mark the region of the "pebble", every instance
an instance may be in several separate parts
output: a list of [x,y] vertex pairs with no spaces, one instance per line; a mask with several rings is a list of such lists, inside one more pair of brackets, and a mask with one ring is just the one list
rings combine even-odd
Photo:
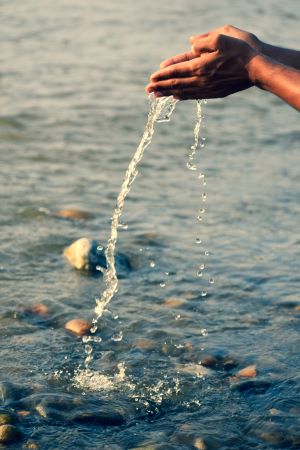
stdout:
[[15,426],[13,425],[7,424],[3,424],[5,425],[0,425],[0,442],[4,443],[8,443],[15,442],[21,439],[22,435],[21,431]]
[[25,444],[23,448],[31,450],[39,450],[40,447],[39,446],[35,441],[29,440],[31,441],[29,441]]
[[199,438],[196,438],[193,444],[194,447],[198,450],[206,450],[207,448],[203,439]]
[[228,355],[224,356],[214,355],[206,355],[201,358],[201,364],[212,369],[223,369],[227,371],[231,370],[232,369],[238,365],[238,361],[232,356]]
[[6,382],[0,382],[0,400],[1,400],[3,404],[8,404],[19,400],[25,396],[29,394],[30,391],[31,390],[22,386],[15,385],[12,383],[8,382],[4,381]]
[[239,378],[255,378],[257,375],[256,365],[254,364],[255,365],[250,365],[244,368],[237,372],[235,376]]
[[72,319],[65,324],[65,329],[79,336],[83,336],[84,335],[89,334],[90,329],[91,327],[91,323],[83,319]]
[[133,347],[137,349],[144,350],[151,350],[155,348],[155,341],[154,341],[150,339],[138,339],[133,343]]
[[210,375],[212,373],[211,370],[205,367],[204,367],[200,364],[187,364],[185,365],[176,365],[176,370],[179,372],[186,373],[197,377],[201,377]]
[[236,390],[242,392],[247,391],[252,392],[257,394],[266,392],[272,385],[271,381],[265,380],[249,379],[251,380],[245,380],[232,384],[231,387],[232,390]]
[[93,216],[91,213],[86,211],[74,209],[63,209],[54,213],[55,216],[68,219],[87,220],[92,218]]
[[14,414],[6,412],[0,412],[0,425],[9,424],[13,424],[18,421],[18,417]]
[[48,307],[44,304],[43,303],[39,303],[35,305],[34,305],[31,307],[25,309],[25,312],[31,314],[42,316],[46,316],[49,312],[49,311]]
[[88,256],[92,246],[92,242],[86,238],[80,238],[74,242],[69,246],[65,248],[63,253],[64,255],[72,266],[79,270],[86,268],[88,265],[89,259],[88,261]]
[[170,298],[165,300],[163,305],[166,307],[171,308],[176,308],[184,304],[185,302],[185,300],[180,298]]

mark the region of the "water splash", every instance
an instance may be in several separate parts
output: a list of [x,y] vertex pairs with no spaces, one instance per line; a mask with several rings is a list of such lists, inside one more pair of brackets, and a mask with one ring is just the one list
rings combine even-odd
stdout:
[[[103,276],[105,288],[100,298],[96,299],[95,315],[90,333],[94,334],[98,331],[98,322],[102,315],[106,307],[118,290],[118,280],[115,267],[115,251],[118,235],[118,229],[120,225],[120,220],[124,205],[125,199],[128,194],[133,183],[138,173],[137,167],[143,155],[146,148],[150,145],[154,132],[154,128],[155,122],[162,122],[169,121],[171,115],[175,108],[177,101],[172,97],[164,97],[157,99],[153,94],[149,96],[150,102],[150,106],[147,123],[143,135],[135,153],[127,169],[116,203],[111,222],[110,236],[108,242],[105,252],[107,268],[103,270]],[[93,358],[92,353],[89,346],[85,351],[87,355],[85,359],[85,368],[87,369]]]

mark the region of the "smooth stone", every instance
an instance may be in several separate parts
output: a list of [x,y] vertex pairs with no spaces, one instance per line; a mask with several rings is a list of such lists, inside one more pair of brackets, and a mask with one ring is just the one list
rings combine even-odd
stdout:
[[79,336],[82,336],[90,333],[91,323],[83,319],[72,319],[65,324],[65,329]]
[[7,412],[0,412],[0,425],[9,424],[13,424],[18,421],[18,417],[15,414]]
[[207,448],[203,439],[201,438],[196,438],[193,444],[194,447],[198,450],[207,450]]
[[35,305],[34,305],[31,307],[25,309],[25,312],[30,314],[42,316],[46,316],[49,312],[49,311],[48,307],[44,304],[43,303],[39,303]]
[[22,435],[21,431],[15,426],[10,424],[3,424],[5,425],[0,425],[0,442],[5,443],[15,442],[21,439]]
[[85,424],[91,424],[107,426],[119,426],[125,424],[125,419],[120,413],[112,411],[99,411],[97,412],[84,412],[75,414],[74,416],[70,418],[70,421],[73,422]]
[[266,392],[272,385],[271,381],[254,379],[252,380],[247,380],[238,382],[231,385],[231,390],[236,390],[242,392],[250,392],[257,393],[257,394]]
[[9,382],[0,382],[0,400],[1,400],[3,404],[8,405],[7,404],[15,402],[26,396],[30,391],[30,389],[15,385]]
[[88,256],[92,246],[92,242],[86,238],[81,238],[72,243],[71,245],[65,248],[63,253],[64,255],[72,266],[79,270],[88,268],[89,261]]
[[142,350],[151,350],[155,348],[155,341],[150,339],[141,339],[134,340],[133,347],[134,348]]
[[25,410],[20,410],[22,411],[18,411],[17,414],[21,417],[26,417],[30,415],[31,413],[31,411]]
[[28,441],[23,447],[24,449],[35,450],[39,450],[40,446],[39,448],[38,442],[37,444],[35,441]]
[[63,209],[54,213],[55,216],[63,218],[72,219],[87,220],[92,218],[93,216],[91,213],[86,211],[74,209]]
[[209,369],[205,367],[200,364],[187,364],[185,365],[176,365],[176,367],[175,367],[178,372],[185,373],[198,377],[202,377],[211,375],[212,371]]
[[168,298],[170,299],[166,299],[163,304],[165,307],[172,308],[176,308],[182,306],[185,302],[185,300],[184,299],[176,298]]
[[238,371],[235,376],[239,378],[255,378],[257,375],[256,365],[255,364],[246,367]]
[[223,355],[218,355],[208,354],[210,355],[206,355],[201,358],[201,364],[212,369],[222,369],[228,371],[232,370],[234,368],[239,364],[235,357],[234,357],[230,355],[221,356]]

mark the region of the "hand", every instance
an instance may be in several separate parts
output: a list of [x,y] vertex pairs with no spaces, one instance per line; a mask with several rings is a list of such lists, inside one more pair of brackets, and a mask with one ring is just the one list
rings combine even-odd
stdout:
[[248,72],[247,66],[251,59],[260,52],[243,40],[237,38],[222,34],[217,31],[200,37],[192,38],[193,45],[191,51],[187,53],[179,55],[167,60],[171,64],[163,63],[162,69],[152,75],[150,84],[146,88],[148,93],[153,92],[157,97],[170,95],[179,100],[217,98],[225,97],[236,92],[246,89],[253,85]]
[[187,61],[199,56],[194,50],[198,39],[206,38],[214,34],[220,34],[242,40],[255,50],[262,54],[265,44],[258,39],[255,35],[246,31],[240,29],[231,25],[226,25],[210,32],[190,37],[190,42],[192,45],[192,50],[189,52],[177,55],[166,60],[161,63],[159,67],[163,68],[176,63],[183,62]]

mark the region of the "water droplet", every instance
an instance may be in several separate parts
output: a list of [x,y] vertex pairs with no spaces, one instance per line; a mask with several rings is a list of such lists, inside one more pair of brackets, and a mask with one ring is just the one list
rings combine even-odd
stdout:
[[201,147],[199,148],[204,148],[205,147],[205,143],[201,141],[199,145]]
[[85,352],[88,356],[89,355],[93,352],[93,350],[92,346],[87,344],[86,346],[85,344]]
[[169,272],[165,272],[165,275],[169,276]]
[[200,223],[203,219],[204,218],[200,215],[197,216],[198,221],[200,221]]
[[143,248],[141,248],[140,247],[139,252],[143,252]]
[[201,294],[202,297],[206,297],[207,296],[207,292],[206,291],[202,291]]
[[198,176],[198,179],[202,179],[205,178],[205,174],[204,173],[200,173]]
[[202,271],[198,271],[197,274],[198,277],[202,277],[203,276],[203,272]]
[[202,264],[199,265],[199,269],[202,270],[204,270],[205,266],[206,265],[202,263]]
[[197,166],[189,161],[186,165],[189,170],[195,171],[197,168]]
[[98,329],[97,325],[93,325],[90,329],[90,331],[92,334],[96,333],[96,332]]
[[105,271],[105,268],[99,265],[96,266],[96,271],[98,271],[102,273]]
[[207,329],[203,328],[205,329],[201,329],[200,332],[202,335],[203,336],[207,336],[208,334],[208,333]]
[[206,210],[203,208],[202,207],[199,211],[199,214],[204,214]]
[[214,279],[212,278],[210,278],[209,281],[210,284],[214,284]]
[[205,202],[207,198],[207,194],[205,193],[203,193],[202,196],[202,201]]
[[161,286],[162,288],[166,286],[166,283],[165,282],[161,282],[160,284],[160,288]]
[[201,244],[202,242],[203,241],[199,238],[196,238],[196,244]]
[[151,268],[154,268],[155,266],[156,265],[154,261],[150,261],[150,264],[149,264]]
[[180,314],[179,314],[175,316],[175,320],[177,321],[180,320],[181,316]]
[[102,252],[103,250],[103,246],[102,245],[98,245],[97,248],[97,252]]
[[115,342],[119,342],[120,341],[123,339],[123,333],[122,331],[118,333],[113,336],[112,336],[111,340]]
[[204,253],[205,256],[209,256],[210,255],[209,251],[206,250]]

